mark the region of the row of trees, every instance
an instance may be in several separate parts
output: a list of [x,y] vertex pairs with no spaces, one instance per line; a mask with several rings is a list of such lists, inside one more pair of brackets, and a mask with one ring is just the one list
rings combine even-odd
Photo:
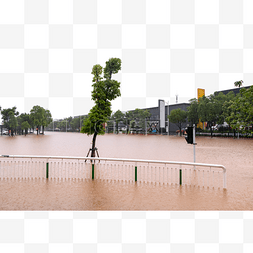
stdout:
[[152,116],[148,110],[142,110],[137,108],[136,110],[130,111],[124,113],[119,110],[112,114],[107,124],[107,127],[112,128],[115,121],[115,127],[116,133],[119,133],[119,123],[122,122],[126,127],[126,133],[129,133],[130,129],[134,129],[136,132],[140,132],[144,133],[147,126],[147,119]]
[[36,128],[37,132],[37,134],[39,133],[39,129],[42,128],[42,132],[44,135],[44,128],[49,125],[52,120],[52,116],[49,110],[47,110],[40,106],[36,105],[30,110],[30,114],[26,113],[19,114],[16,107],[15,106],[11,108],[4,109],[0,108],[3,122],[3,127],[10,131],[12,136],[15,134],[21,134],[25,133],[25,136],[28,132],[28,129],[32,129]]
[[198,125],[199,121],[207,123],[207,128],[209,128],[212,136],[212,126],[226,122],[234,131],[240,131],[243,133],[252,133],[253,115],[253,85],[249,89],[242,88],[236,96],[232,91],[225,95],[221,92],[217,92],[208,96],[203,96],[198,100],[194,98],[190,100],[190,105],[187,109],[187,112],[183,111],[180,109],[172,110],[169,119],[171,122],[177,124],[181,131],[181,126],[183,122],[186,122],[186,118],[192,124]]
[[76,132],[80,132],[80,130],[83,124],[84,119],[88,117],[86,115],[84,116],[74,117],[70,117],[62,119],[52,121],[47,127],[46,129],[48,130],[59,131],[65,131]]

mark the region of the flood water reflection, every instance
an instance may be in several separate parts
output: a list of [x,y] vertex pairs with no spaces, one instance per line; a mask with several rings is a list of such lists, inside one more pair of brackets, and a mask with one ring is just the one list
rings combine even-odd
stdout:
[[[97,179],[93,180],[41,180],[33,179],[19,180],[0,180],[0,210],[253,210],[253,140],[200,137],[196,137],[196,162],[203,163],[220,164],[225,166],[227,170],[227,190],[193,186],[164,185],[160,184],[109,181]],[[193,146],[186,143],[183,137],[173,136],[157,136],[117,135],[108,134],[97,137],[97,145],[100,157],[178,161],[193,162]],[[19,155],[86,156],[91,144],[92,137],[77,133],[57,133],[47,132],[43,135],[32,135],[11,137],[5,136],[0,136],[0,154]]]

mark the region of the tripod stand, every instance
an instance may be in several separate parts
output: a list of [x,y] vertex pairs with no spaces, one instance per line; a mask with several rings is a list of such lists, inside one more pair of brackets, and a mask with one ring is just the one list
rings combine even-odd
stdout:
[[[92,155],[92,151],[95,150],[95,151],[97,155],[97,157],[99,157],[98,150],[96,147],[93,149],[91,147],[89,150],[86,157],[90,156],[89,155],[90,152]],[[85,161],[86,163],[87,158]]]

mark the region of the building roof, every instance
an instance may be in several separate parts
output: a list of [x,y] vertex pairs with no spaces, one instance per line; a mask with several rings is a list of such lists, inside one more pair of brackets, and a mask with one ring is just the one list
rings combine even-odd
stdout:
[[227,89],[228,90],[215,91],[218,93],[222,92],[225,96],[227,94],[231,91],[232,91],[236,94],[238,94],[242,88],[250,88],[252,85],[248,86],[243,86],[239,88]]

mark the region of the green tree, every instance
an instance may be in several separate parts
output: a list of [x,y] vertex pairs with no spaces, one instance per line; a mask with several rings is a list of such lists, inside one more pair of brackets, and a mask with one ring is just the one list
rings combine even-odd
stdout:
[[225,95],[221,92],[217,93],[214,93],[214,95],[210,95],[210,100],[212,104],[213,108],[212,106],[213,123],[216,124],[223,124],[225,120],[223,113],[223,106],[225,102],[226,100],[227,102],[227,96]]
[[44,108],[38,105],[35,106],[34,105],[30,112],[30,116],[32,123],[32,125],[36,127],[37,134],[38,136],[40,125],[41,127],[43,123],[44,109]]
[[228,109],[230,113],[228,115],[227,113],[226,121],[230,122],[232,129],[237,129],[237,130],[241,129],[242,132],[252,132],[252,129],[251,131],[249,130],[253,123],[253,86],[249,87],[251,88],[246,89],[244,88],[240,90],[240,94],[237,94],[236,98],[230,104],[228,108]]
[[129,134],[130,129],[133,122],[133,116],[134,118],[133,113],[133,111],[127,111],[125,114],[123,121],[127,128],[126,131],[127,134]]
[[78,131],[78,128],[80,132],[80,129],[82,120],[80,115],[79,117],[70,118],[72,119],[69,121],[69,124],[72,131]]
[[34,105],[30,112],[30,118],[31,124],[34,128],[35,125],[37,129],[37,136],[39,131],[39,130],[42,125],[42,132],[44,135],[44,127],[48,125],[49,125],[52,120],[52,118],[51,114],[49,110],[45,110],[43,107],[36,105],[35,107]]
[[140,129],[144,134],[146,126],[146,121],[151,115],[149,111],[148,110],[144,110],[137,108],[133,111],[132,110],[131,118],[132,128],[133,126],[136,130],[137,132]]
[[187,113],[188,121],[191,122],[192,126],[194,123],[197,127],[198,122],[199,124],[198,106],[198,100],[195,98],[191,99],[190,100],[190,105],[191,106],[187,107]]
[[239,89],[242,85],[243,81],[242,80],[234,82],[234,86],[237,87],[239,87]]
[[188,113],[180,108],[177,109],[175,109],[171,111],[170,115],[168,115],[168,117],[169,121],[177,125],[180,131],[180,137],[181,135],[182,123],[186,122],[187,114]]
[[111,116],[111,120],[115,122],[116,123],[116,127],[117,133],[118,135],[119,130],[118,128],[120,120],[121,121],[123,121],[124,117],[124,113],[119,110],[118,110]]
[[204,96],[199,99],[198,113],[201,121],[203,122],[207,122],[209,129],[210,127],[211,135],[212,138],[213,129],[212,131],[212,126],[216,124],[223,124],[226,120],[227,115],[229,112],[228,107],[227,107],[234,96],[234,92],[231,92],[226,95],[225,95],[221,92],[217,93],[217,92],[213,94],[212,94],[207,97]]
[[53,121],[51,113],[49,110],[46,110],[43,108],[44,109],[42,121],[42,132],[44,135],[44,128],[46,127]]
[[22,131],[25,130],[25,137],[28,132],[28,128],[30,128],[30,123],[29,125],[28,121],[24,121],[23,123],[22,121],[21,127]]
[[18,125],[17,117],[19,114],[19,112],[15,110],[18,108],[14,107],[11,107],[13,108],[4,109],[1,111],[3,123],[4,127],[11,131],[11,132],[12,137],[15,130]]
[[[111,109],[111,101],[120,96],[121,95],[120,90],[120,84],[117,80],[112,80],[112,74],[116,74],[121,68],[121,60],[117,58],[110,58],[106,63],[104,70],[100,65],[94,65],[92,71],[93,77],[93,81],[92,88],[93,86],[92,96],[92,100],[94,100],[95,104],[89,113],[87,118],[85,119],[82,127],[81,132],[89,135],[93,135],[92,142],[91,157],[95,157],[95,152],[96,148],[95,144],[97,135],[102,135],[105,133],[103,123],[107,122],[112,112]],[[102,72],[104,72],[104,76],[102,79]]]
[[18,121],[18,126],[21,131],[22,129],[22,135],[23,133],[24,128],[23,130],[22,128],[22,123],[26,121],[28,122],[29,126],[30,129],[30,115],[27,113],[23,113],[19,115],[17,119]]
[[[226,95],[226,99],[222,106],[222,112],[223,110],[222,116],[224,120],[224,122],[225,122],[229,125],[229,129],[231,126],[231,121],[229,117],[230,116],[232,112],[232,107],[230,106],[234,103],[235,97],[235,95],[233,91],[231,91]],[[234,130],[234,134],[235,136],[235,132]]]

